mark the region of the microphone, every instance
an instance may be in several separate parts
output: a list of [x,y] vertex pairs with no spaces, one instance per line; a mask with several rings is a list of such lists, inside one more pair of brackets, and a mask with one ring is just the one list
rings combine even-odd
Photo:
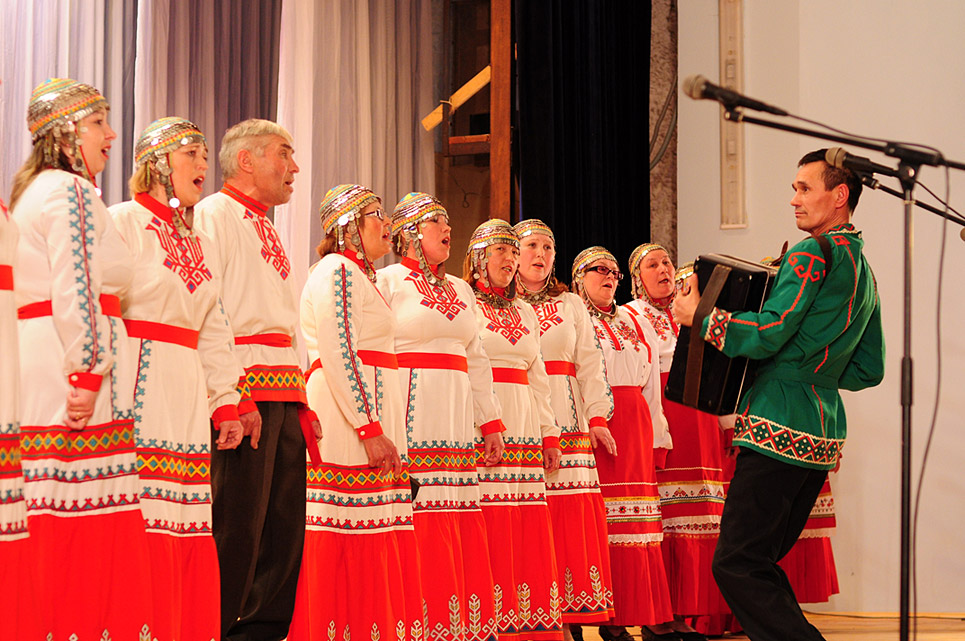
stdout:
[[827,150],[825,159],[828,164],[838,168],[845,168],[859,174],[866,173],[877,173],[889,176],[897,177],[899,172],[895,169],[874,162],[867,158],[856,156],[849,153],[842,148],[838,147],[832,147]]
[[692,75],[685,78],[681,86],[683,92],[694,100],[709,99],[717,101],[729,109],[736,107],[744,107],[752,110],[765,112],[780,116],[785,116],[789,114],[784,110],[753,99],[731,90],[711,83],[707,78],[701,75]]

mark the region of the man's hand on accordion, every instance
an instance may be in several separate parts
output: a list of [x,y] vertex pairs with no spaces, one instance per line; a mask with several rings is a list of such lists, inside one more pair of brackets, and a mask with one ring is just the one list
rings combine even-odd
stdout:
[[700,301],[700,294],[698,288],[696,274],[692,274],[684,282],[674,299],[672,310],[675,321],[679,326],[691,326],[695,311]]

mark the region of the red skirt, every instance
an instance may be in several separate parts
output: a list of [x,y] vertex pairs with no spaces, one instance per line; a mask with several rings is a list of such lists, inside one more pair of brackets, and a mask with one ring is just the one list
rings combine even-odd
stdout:
[[290,641],[314,639],[419,639],[424,637],[424,622],[415,538],[411,530],[391,530],[368,534],[308,530],[306,537],[293,620],[288,637]]
[[[722,433],[715,416],[663,399],[663,408],[673,439],[673,448],[668,452],[662,469],[656,470],[660,489],[664,537],[662,545],[674,614],[688,616],[721,613],[723,601],[712,574],[711,564],[718,536],[725,497],[722,464],[723,446]],[[669,373],[663,373],[661,379],[665,386]]]
[[653,430],[648,406],[638,387],[614,386],[612,390],[614,399],[614,411],[609,427],[619,447],[619,456],[615,457],[598,448],[596,454],[602,494],[606,505],[608,533],[614,589],[614,625],[654,625],[670,621],[673,616],[665,568],[661,551],[662,527],[659,497],[653,457]]
[[550,514],[546,504],[518,505],[484,504],[482,509],[488,535],[494,588],[494,594],[499,639],[530,640],[541,639],[562,640],[561,605]]
[[816,603],[827,602],[830,596],[839,592],[839,588],[830,536],[836,525],[830,481],[826,480],[800,538],[785,557],[778,562],[785,572],[799,602],[804,603]]
[[548,494],[547,499],[553,523],[553,532],[559,577],[562,583],[562,620],[564,624],[604,623],[613,617],[613,589],[606,526],[606,511],[602,495],[595,491],[575,494]]
[[497,637],[489,547],[483,515],[479,509],[435,512],[416,511],[414,515],[415,536],[421,561],[421,571],[423,596],[426,606],[426,622],[427,638],[437,641],[495,641]]
[[147,552],[151,563],[152,600],[154,611],[151,638],[185,641],[192,639],[205,640],[220,638],[220,600],[219,567],[214,539],[210,534],[204,535],[179,537],[161,533],[147,533]]
[[30,538],[19,543],[26,543],[36,592],[35,610],[21,612],[22,623],[36,625],[57,639],[66,639],[70,637],[100,639],[105,630],[115,639],[128,638],[137,639],[145,628],[158,637],[153,621],[148,576],[148,552],[144,549],[146,538],[141,512],[134,509],[121,512],[67,518],[50,515],[33,515],[29,517]]

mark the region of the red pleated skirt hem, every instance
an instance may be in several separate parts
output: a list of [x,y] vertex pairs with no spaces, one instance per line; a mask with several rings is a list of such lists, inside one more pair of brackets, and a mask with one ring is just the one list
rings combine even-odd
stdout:
[[610,545],[611,566],[613,574],[614,616],[609,624],[616,626],[630,626],[655,625],[669,621],[674,617],[660,544],[644,544],[640,545]]
[[426,634],[417,548],[414,533],[410,530],[391,530],[372,533],[344,533],[309,530],[306,535],[293,618],[288,637],[289,641],[320,639],[422,639]]
[[670,590],[673,614],[685,616],[697,616],[723,613],[728,611],[712,574],[712,562],[717,540],[716,536],[665,536],[661,544]]
[[839,588],[831,541],[828,537],[800,538],[779,564],[785,572],[799,602],[804,603],[818,603],[827,602],[830,596],[839,592]]
[[498,631],[500,639],[517,635],[521,639],[562,639],[561,599],[550,513],[545,504],[521,505],[483,505],[491,555]]
[[[147,543],[143,520],[139,510],[131,509],[112,513],[70,517],[40,514],[28,516],[29,538],[17,542],[28,555],[21,568],[29,570],[34,595],[26,594],[18,625],[26,624],[42,631],[40,638],[68,639],[73,635],[80,639],[101,639],[105,631],[114,639],[137,639],[144,629],[154,633]],[[4,639],[33,637],[0,635]]]
[[606,622],[613,616],[612,583],[609,549],[607,536],[605,507],[602,497],[598,492],[590,493],[549,495],[547,499],[553,523],[553,531],[559,577],[562,584],[562,620],[564,624]]

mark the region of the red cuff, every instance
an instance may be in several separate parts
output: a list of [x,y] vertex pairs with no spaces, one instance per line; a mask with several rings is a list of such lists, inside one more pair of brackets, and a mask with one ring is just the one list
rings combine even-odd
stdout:
[[607,418],[597,416],[595,417],[591,417],[588,425],[590,428],[595,427],[599,427],[608,428]]
[[256,404],[253,400],[249,399],[245,399],[238,403],[237,408],[238,414],[240,415],[259,411]]
[[69,375],[68,378],[69,383],[74,387],[81,388],[96,392],[100,389],[103,377],[100,375],[93,374],[86,372],[76,372]]
[[480,426],[480,429],[483,435],[487,435],[498,432],[503,432],[507,430],[501,419],[496,419],[496,420],[485,423]]
[[383,434],[383,430],[380,421],[375,421],[373,422],[355,429],[358,435],[360,440],[366,440]]
[[237,421],[239,420],[238,410],[236,405],[223,405],[214,411],[211,418],[214,425],[215,429],[220,429],[221,423],[232,420]]
[[542,446],[543,450],[551,449],[552,448],[561,449],[559,437],[552,436],[550,437],[543,437],[542,442]]
[[300,420],[305,420],[310,422],[315,421],[319,421],[317,414],[306,405],[301,405],[299,408],[299,412]]

